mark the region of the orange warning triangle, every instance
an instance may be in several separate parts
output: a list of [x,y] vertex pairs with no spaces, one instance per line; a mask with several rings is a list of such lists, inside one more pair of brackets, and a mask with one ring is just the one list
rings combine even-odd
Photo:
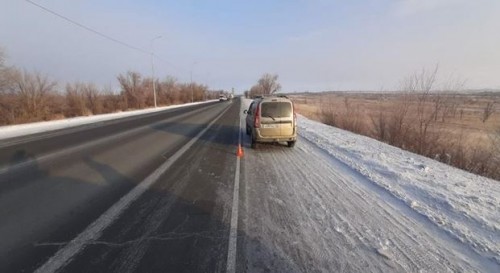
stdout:
[[244,153],[242,148],[240,143],[239,145],[238,143],[238,145],[237,154],[236,152],[237,157],[243,157]]

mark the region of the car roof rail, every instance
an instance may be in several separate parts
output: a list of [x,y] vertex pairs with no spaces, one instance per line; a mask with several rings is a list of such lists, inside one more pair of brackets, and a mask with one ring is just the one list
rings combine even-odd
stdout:
[[282,98],[287,98],[288,100],[288,96],[283,94],[278,94],[275,96]]

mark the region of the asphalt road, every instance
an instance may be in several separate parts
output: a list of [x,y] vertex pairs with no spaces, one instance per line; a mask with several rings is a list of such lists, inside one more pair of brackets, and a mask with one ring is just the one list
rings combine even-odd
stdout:
[[[69,129],[0,141],[0,272],[263,272],[498,272],[498,263],[479,255],[393,195],[381,188],[367,177],[301,136],[293,149],[281,144],[262,145],[256,150],[250,149],[250,138],[240,130],[240,112],[250,101],[211,103]],[[237,143],[243,144],[245,155],[241,158],[235,157]]]
[[[240,102],[236,100],[232,102],[211,103],[58,131],[0,141],[0,268],[0,272],[29,272],[47,269],[46,265],[56,260],[60,263],[59,272],[226,272],[226,266],[236,160],[235,151],[238,142]],[[83,234],[97,222],[102,223],[104,216],[134,190],[143,191],[127,206],[121,207],[122,211],[95,235]],[[143,187],[143,182],[166,163],[170,164],[165,172],[155,177],[150,187]],[[67,258],[67,248],[75,244],[80,247]],[[75,242],[81,238],[88,238],[83,243]]]

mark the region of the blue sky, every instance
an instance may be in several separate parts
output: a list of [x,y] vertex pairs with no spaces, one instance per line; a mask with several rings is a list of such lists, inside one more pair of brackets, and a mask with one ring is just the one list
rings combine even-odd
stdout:
[[[387,90],[396,89],[401,79],[414,71],[439,65],[442,82],[451,77],[466,80],[468,88],[500,88],[500,0],[367,0],[337,1],[316,0],[274,1],[120,1],[74,0],[70,1],[32,0],[81,23],[134,46],[150,51],[152,38],[161,35],[153,44],[153,51],[163,60],[155,59],[156,75],[162,78],[170,74],[182,81],[188,81],[192,72],[194,80],[216,88],[246,90],[265,72],[278,73],[284,91],[361,90]],[[6,52],[10,64],[29,70],[38,70],[63,83],[69,81],[88,81],[116,87],[116,76],[128,70],[138,71],[145,75],[152,74],[149,56],[114,43],[74,26],[21,0],[5,0],[0,11],[0,45]]]

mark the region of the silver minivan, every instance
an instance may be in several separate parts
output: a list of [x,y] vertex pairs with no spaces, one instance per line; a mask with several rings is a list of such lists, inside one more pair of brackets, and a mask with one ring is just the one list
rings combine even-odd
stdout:
[[246,115],[246,133],[251,136],[251,147],[256,148],[258,142],[286,142],[289,148],[295,145],[297,138],[296,116],[292,101],[285,97],[273,96],[271,97],[256,98],[250,105],[248,110],[243,110]]

